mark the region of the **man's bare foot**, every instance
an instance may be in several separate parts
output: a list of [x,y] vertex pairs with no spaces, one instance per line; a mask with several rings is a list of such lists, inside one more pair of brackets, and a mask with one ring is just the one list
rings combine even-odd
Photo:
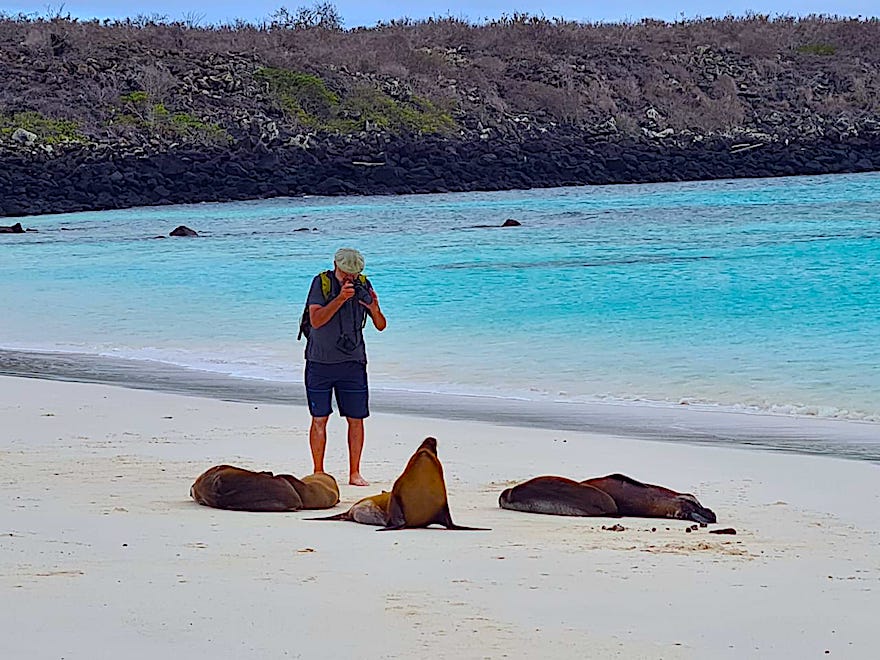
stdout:
[[355,473],[350,476],[350,480],[348,484],[358,486],[368,486],[369,484],[359,473]]

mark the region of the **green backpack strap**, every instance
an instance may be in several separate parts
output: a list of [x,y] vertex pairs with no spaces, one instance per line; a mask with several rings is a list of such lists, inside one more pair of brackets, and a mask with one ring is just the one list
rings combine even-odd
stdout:
[[[322,271],[319,275],[321,283],[321,289],[325,302],[329,302],[331,296],[333,271]],[[297,340],[300,340],[304,334],[307,339],[311,331],[310,318],[308,308],[308,303],[306,303],[301,319]],[[367,286],[367,279],[365,275],[359,274],[357,278],[360,284]],[[366,315],[363,320],[363,326],[366,322]]]
[[[310,317],[308,307],[308,303],[306,303],[303,312],[301,316],[299,330],[297,338],[298,342],[304,335],[308,340],[311,330]],[[332,284],[331,279],[332,271],[322,271],[319,275],[321,282],[321,290],[326,303],[329,300],[331,294]]]
[[330,277],[331,275],[331,271],[322,271],[320,274],[321,282],[321,286],[322,292],[325,302],[329,301],[331,290],[332,285]]

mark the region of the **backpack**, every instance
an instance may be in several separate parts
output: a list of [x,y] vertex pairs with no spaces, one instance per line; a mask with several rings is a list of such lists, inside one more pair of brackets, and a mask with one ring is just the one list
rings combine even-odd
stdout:
[[[308,341],[312,327],[310,318],[307,301],[300,319],[299,330],[297,338],[298,342],[304,335]],[[331,296],[333,271],[322,271],[319,275],[321,282],[321,288],[325,303],[329,303]],[[366,277],[362,274],[358,274],[358,280],[361,284],[366,286]]]

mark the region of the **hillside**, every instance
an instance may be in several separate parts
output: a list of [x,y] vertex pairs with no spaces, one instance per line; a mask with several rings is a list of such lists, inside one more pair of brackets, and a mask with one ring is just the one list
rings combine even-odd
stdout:
[[663,23],[588,25],[517,15],[477,26],[450,18],[346,30],[324,25],[265,24],[203,27],[143,19],[113,23],[0,17],[0,215],[280,195],[419,192],[853,171],[880,169],[880,21],[750,17]]

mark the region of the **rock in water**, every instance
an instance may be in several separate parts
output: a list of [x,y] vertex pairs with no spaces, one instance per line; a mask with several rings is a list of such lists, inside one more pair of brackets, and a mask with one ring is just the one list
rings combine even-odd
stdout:
[[170,232],[170,236],[197,237],[200,235],[196,231],[189,228],[181,225],[176,228]]

